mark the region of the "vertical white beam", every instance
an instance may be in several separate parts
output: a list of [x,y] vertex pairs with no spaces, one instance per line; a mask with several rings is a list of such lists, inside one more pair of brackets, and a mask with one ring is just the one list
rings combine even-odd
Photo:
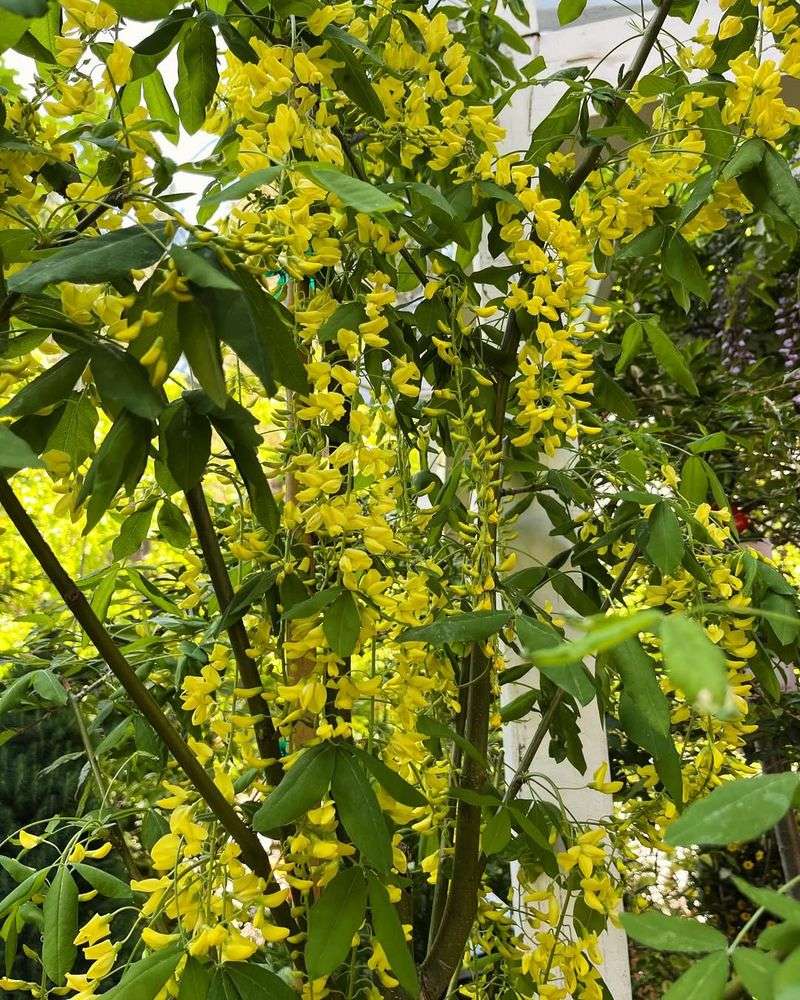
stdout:
[[[547,739],[535,757],[531,770],[549,781],[558,789],[562,802],[577,821],[596,822],[610,815],[613,804],[610,797],[586,787],[586,782],[599,765],[608,762],[607,740],[595,701],[580,711],[579,723],[588,775],[582,775],[567,761],[557,763],[550,758]],[[564,87],[555,85],[542,88],[525,88],[512,98],[500,119],[507,131],[505,149],[527,149],[532,131],[558,99]],[[518,568],[543,565],[568,547],[566,539],[551,537],[552,524],[536,501],[518,518],[516,547],[519,552]],[[601,945],[604,960],[601,972],[614,1000],[632,1000],[626,936],[622,931],[612,927],[602,938]],[[533,737],[540,719],[537,713],[504,727],[504,744],[507,773],[512,774]],[[504,699],[510,700],[537,683],[535,670],[530,672],[520,685],[509,685],[503,692]],[[540,51],[536,12],[534,6],[529,27],[519,26],[521,33],[528,35],[535,53]],[[556,594],[552,591],[549,595],[556,609],[567,610]],[[561,62],[569,62],[569,52],[561,44],[558,48]],[[564,933],[571,933],[568,919],[563,928]],[[558,465],[563,457],[557,455],[553,463]],[[548,33],[550,41],[559,33]],[[548,72],[559,67],[548,65]]]

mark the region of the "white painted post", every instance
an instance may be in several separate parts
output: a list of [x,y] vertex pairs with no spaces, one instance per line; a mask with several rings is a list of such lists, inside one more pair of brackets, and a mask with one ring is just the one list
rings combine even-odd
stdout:
[[[567,761],[557,763],[550,758],[546,739],[533,761],[531,771],[555,785],[563,803],[577,821],[595,822],[609,816],[613,805],[611,797],[585,787],[592,774],[602,763],[608,763],[607,741],[596,703],[592,703],[580,711],[579,723],[588,774],[582,775]],[[557,101],[563,89],[559,84],[545,87],[525,89],[511,100],[502,117],[502,124],[508,129],[504,147],[508,150],[527,149],[532,131]],[[518,519],[515,546],[519,554],[518,569],[543,565],[569,546],[565,539],[551,536],[552,525],[536,500]],[[614,1000],[631,1000],[632,995],[626,937],[623,931],[612,927],[600,940],[603,962],[601,972]],[[534,714],[504,727],[504,742],[507,778],[514,773],[539,724],[540,715]],[[551,72],[572,61],[569,45],[565,45],[564,32],[546,32],[539,41],[537,18],[534,10],[531,28],[520,27],[522,34],[531,33],[548,63],[547,71]],[[511,700],[537,683],[536,671],[532,670],[519,684],[509,685],[503,691],[503,699]],[[582,42],[599,36],[594,23],[589,37],[585,26],[580,29]],[[567,610],[560,598],[552,590],[548,595],[556,609]],[[565,456],[558,454],[552,462],[556,467],[563,462]],[[570,922],[567,918],[561,933],[570,934]],[[582,56],[580,44],[572,50]],[[536,793],[547,796],[540,785]],[[557,49],[554,36],[560,35]],[[599,33],[603,45],[605,31]]]

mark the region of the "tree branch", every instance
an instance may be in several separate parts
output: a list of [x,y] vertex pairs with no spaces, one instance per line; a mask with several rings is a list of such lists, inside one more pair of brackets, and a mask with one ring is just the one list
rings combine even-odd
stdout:
[[193,786],[241,850],[242,861],[257,875],[269,882],[273,877],[269,858],[257,835],[243,820],[221,792],[153,698],[97,616],[84,595],[66,571],[23,507],[6,478],[0,475],[0,502],[13,524],[74,617],[139,710],[169,750]]
[[[630,91],[637,80],[654,46],[660,31],[669,13],[674,0],[663,0],[644,31],[641,41],[628,70],[618,87],[621,92]],[[603,145],[596,145],[568,179],[566,185],[571,195],[575,194],[599,163],[603,149]],[[620,92],[605,117],[606,126],[613,124],[625,103],[625,99]]]
[[[210,513],[202,485],[199,483],[185,493],[189,510],[221,613],[229,606],[234,596],[234,592]],[[260,756],[270,762],[266,770],[271,783],[276,786],[284,775],[279,760],[278,735],[266,704],[259,693],[247,698],[250,714],[259,719],[254,723],[255,736]],[[246,688],[262,688],[262,682],[258,669],[247,652],[251,645],[244,623],[241,618],[226,628],[242,685]]]
[[[474,920],[484,863],[480,850],[481,809],[459,800],[456,821],[453,871],[457,876],[451,880],[441,924],[422,966],[422,1000],[440,1000],[457,965],[461,961]],[[521,333],[516,311],[512,311],[500,347],[496,381],[493,427],[502,442],[512,375],[511,363],[516,357],[521,341]],[[488,670],[483,670],[485,678],[469,686],[474,689],[465,735],[476,747],[487,746],[491,684]],[[629,90],[638,79],[674,0],[663,0],[644,33],[629,70],[622,82],[620,90]],[[564,696],[559,689],[512,781],[519,788]],[[570,192],[575,193],[596,166],[602,150],[597,146],[566,182]],[[464,761],[462,780],[468,788],[474,780],[474,761]],[[625,101],[620,94],[606,117],[607,124],[613,123]],[[473,655],[479,647],[473,646]]]

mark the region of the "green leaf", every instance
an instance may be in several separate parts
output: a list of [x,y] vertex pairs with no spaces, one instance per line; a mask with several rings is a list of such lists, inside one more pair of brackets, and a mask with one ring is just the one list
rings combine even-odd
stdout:
[[584,636],[574,641],[564,642],[552,647],[534,651],[532,659],[537,666],[557,667],[611,648],[643,631],[651,631],[661,619],[661,613],[653,608],[632,615],[611,617],[604,616],[591,621],[591,626]]
[[133,226],[117,230],[95,237],[81,238],[13,275],[8,282],[9,291],[25,294],[36,294],[50,284],[65,281],[79,283],[100,283],[128,276],[131,270],[146,268],[156,263],[165,251],[159,238],[163,238],[164,228],[162,223],[149,226]]
[[721,171],[721,180],[730,180],[747,173],[759,166],[764,158],[766,145],[762,139],[753,137],[746,140],[736,148],[732,155]]
[[483,852],[487,857],[500,852],[504,849],[511,839],[511,816],[508,810],[501,806],[487,821],[482,832],[481,843]]
[[672,575],[681,563],[684,548],[683,539],[678,520],[671,506],[665,501],[660,501],[653,507],[648,522],[648,537],[645,549],[653,564],[665,575]]
[[112,544],[112,552],[115,560],[120,560],[133,555],[141,548],[147,536],[155,507],[155,501],[150,501],[128,516],[122,524],[119,534]]
[[[538,668],[548,679],[574,697],[582,705],[587,705],[596,697],[594,683],[580,660],[557,667]],[[517,633],[527,658],[531,660],[538,651],[560,645],[564,640],[553,627],[526,616],[521,616],[517,623]],[[501,709],[501,715],[512,707],[513,702]]]
[[182,954],[177,947],[160,950],[127,967],[118,985],[100,995],[105,1000],[154,1000],[174,973]]
[[790,924],[778,923],[766,927],[759,935],[756,942],[759,949],[767,952],[776,951],[786,953],[800,946],[800,928]]
[[403,210],[403,204],[387,195],[373,185],[347,174],[328,164],[312,162],[298,162],[293,165],[296,170],[327,191],[337,196],[345,205],[365,214],[372,214]]
[[658,252],[663,244],[667,231],[665,227],[659,224],[638,234],[633,240],[617,246],[614,258],[617,262],[630,260],[650,256]]
[[785,959],[776,973],[772,985],[774,993],[774,1000],[800,1000],[800,949],[796,949],[789,957]]
[[704,502],[708,489],[708,479],[703,461],[692,454],[685,461],[682,467],[680,479],[680,492],[689,504],[695,507]]
[[729,969],[729,960],[727,955],[720,952],[708,955],[691,966],[664,994],[664,1000],[722,1000],[727,982]]
[[570,136],[578,123],[582,102],[581,94],[573,90],[567,90],[549,113],[537,126],[533,132],[526,160],[535,163],[542,163],[549,154],[562,145],[564,139]]
[[175,548],[182,550],[188,546],[191,538],[191,529],[180,508],[168,499],[164,499],[161,504],[158,515],[157,522],[159,530],[166,541]]
[[178,323],[181,347],[200,385],[215,405],[224,410],[227,399],[227,392],[218,339],[208,312],[197,299],[179,302]]
[[732,880],[740,892],[759,907],[787,922],[800,926],[800,903],[786,894],[772,889],[753,886],[749,885],[744,879],[734,876]]
[[428,625],[404,630],[397,638],[397,642],[424,642],[436,647],[455,642],[481,642],[498,632],[512,617],[512,611],[473,611],[444,617]]
[[260,442],[261,438],[253,429],[253,419],[249,413],[233,401],[229,399],[225,413],[212,412],[211,417],[213,424],[228,448],[246,487],[252,510],[257,520],[266,530],[271,538],[277,530],[279,523],[279,513],[264,472],[257,450],[256,442]]
[[239,285],[229,276],[224,273],[207,260],[203,255],[183,247],[173,247],[170,251],[171,256],[183,274],[198,286],[240,292]]
[[200,207],[209,208],[215,207],[227,201],[242,199],[259,188],[271,185],[281,174],[284,168],[280,166],[273,166],[254,171],[243,176],[233,183],[218,191],[205,195],[200,202]]
[[36,467],[41,467],[42,463],[35,453],[25,441],[17,436],[4,425],[0,425],[0,469],[18,469]]
[[327,641],[333,651],[340,657],[348,657],[354,652],[357,646],[361,627],[361,620],[357,604],[349,589],[341,592],[334,602],[327,608],[323,620],[323,631]]
[[176,142],[179,134],[179,119],[163,78],[159,70],[156,69],[142,79],[142,87],[145,103],[152,119],[163,122],[164,126],[159,130],[164,132],[169,138]]
[[392,850],[388,828],[376,796],[364,771],[353,755],[345,751],[341,751],[336,754],[331,790],[339,817],[349,837],[364,859],[381,872],[388,871],[392,863]]
[[70,395],[86,366],[89,355],[83,350],[68,355],[23,387],[0,411],[0,416],[20,416],[32,414],[63,401]]
[[28,19],[40,17],[47,14],[48,4],[48,0],[0,0],[0,9],[4,9],[12,14],[20,16]]
[[644,328],[642,324],[638,322],[634,322],[627,327],[624,332],[621,345],[621,352],[615,367],[615,373],[619,375],[625,372],[632,360],[636,357],[640,350],[644,339]]
[[216,37],[209,21],[200,17],[190,28],[182,38],[178,47],[178,81],[174,91],[181,123],[190,136],[200,130],[205,122],[206,111],[215,94],[219,78],[217,64]]
[[44,923],[43,930],[42,963],[49,978],[57,986],[64,986],[66,973],[70,971],[77,955],[77,948],[73,942],[78,930],[78,890],[74,880],[66,866],[60,866],[47,892],[43,907]]
[[29,22],[23,17],[9,11],[0,18],[0,53],[12,48],[16,48],[20,43],[22,38],[26,36]]
[[22,883],[26,879],[37,874],[35,869],[21,863],[12,857],[2,856],[0,859],[0,866],[10,875],[12,879],[18,883]]
[[363,303],[353,301],[341,303],[334,312],[322,325],[317,336],[320,342],[325,343],[335,339],[340,329],[345,329],[355,332],[358,328],[359,324],[367,320],[366,314]]
[[482,766],[487,764],[480,752],[464,737],[459,734],[451,727],[427,715],[421,714],[417,716],[416,729],[420,734],[437,739],[444,739],[452,742],[461,749],[464,754]]
[[[731,61],[751,47],[755,39],[759,21],[759,15],[753,8],[749,0],[736,0],[725,12],[727,16],[733,16],[741,18],[743,22],[742,29],[736,34],[728,38],[720,39],[719,32],[713,44],[713,48],[716,58],[713,64],[709,69],[709,73],[720,74],[727,72]],[[724,24],[724,18],[719,24]]]
[[766,146],[764,155],[763,166],[767,182],[767,192],[775,202],[797,226],[800,227],[800,188],[787,159],[770,146]]
[[666,915],[654,909],[641,914],[623,913],[620,916],[623,927],[627,934],[637,942],[659,951],[679,952],[698,954],[727,950],[727,939],[720,931],[710,926],[691,919],[677,916]]
[[189,956],[180,978],[178,1000],[206,1000],[211,980],[211,965],[204,965],[193,956]]
[[761,1000],[775,1000],[772,985],[774,977],[781,964],[776,959],[760,950],[737,946],[732,955],[734,968],[736,973],[749,993]]
[[710,287],[696,256],[688,242],[679,234],[675,233],[666,245],[662,255],[662,265],[665,273],[689,292],[706,302],[710,296]]
[[557,11],[558,20],[562,26],[570,23],[576,20],[583,12],[586,6],[587,0],[559,0]]
[[165,407],[159,395],[150,383],[147,371],[130,353],[120,351],[109,346],[98,346],[93,350],[91,358],[91,369],[99,393],[103,400],[112,402],[145,419],[155,419]]
[[59,450],[69,455],[75,468],[94,452],[94,433],[98,420],[97,410],[87,395],[82,394],[77,398],[68,399],[56,426],[48,438],[46,450]]
[[254,828],[261,833],[268,833],[294,821],[319,804],[327,792],[331,782],[337,757],[334,747],[327,742],[305,751],[286,773],[279,784],[269,795],[253,818]]
[[728,678],[725,654],[708,637],[701,624],[673,613],[663,619],[661,626],[662,651],[666,672],[670,679],[685,695],[690,702],[699,704],[702,710],[719,714],[724,710],[728,696]]
[[140,21],[156,20],[167,16],[179,0],[108,0],[111,7],[120,15],[127,18]]
[[343,591],[338,585],[318,592],[307,599],[294,604],[288,609],[284,611],[282,616],[286,621],[313,617],[333,603]]
[[695,455],[706,452],[720,450],[729,447],[728,440],[728,436],[723,431],[718,431],[704,436],[689,444],[688,448],[690,452]]
[[110,873],[92,866],[81,863],[77,863],[72,866],[85,880],[90,886],[103,896],[112,899],[128,899],[132,897],[132,890],[128,884]]
[[624,641],[608,652],[610,663],[619,675],[622,685],[619,706],[619,722],[628,737],[652,755],[662,781],[673,800],[680,803],[682,799],[682,779],[679,758],[671,736],[670,707],[657,679],[654,661],[645,651],[639,639],[634,637]]
[[[244,293],[248,318],[239,330],[234,324],[218,323],[220,334],[262,381],[270,395],[275,391],[269,388],[272,376],[280,384],[299,393],[307,393],[309,388],[304,365],[297,348],[293,332],[294,320],[290,311],[265,291],[262,285],[251,275],[241,269],[237,273],[237,279]],[[229,304],[231,297],[224,296]]]
[[648,320],[643,325],[654,354],[661,368],[678,384],[693,396],[697,396],[699,392],[693,377],[682,355],[672,342],[654,320]]
[[149,426],[140,419],[123,410],[100,446],[84,482],[81,497],[88,494],[85,534],[95,526],[110,505],[131,470],[131,465],[137,465],[139,456],[145,452],[149,438]]
[[170,473],[179,487],[185,491],[189,490],[201,480],[210,455],[211,437],[211,425],[207,417],[199,413],[183,399],[172,404],[162,416],[161,423],[162,433],[166,451],[166,463]]
[[0,901],[0,918],[4,917],[16,904],[27,900],[38,891],[45,882],[47,875],[47,870],[35,872],[18,885]]
[[[534,689],[525,692],[505,704],[501,705],[500,712],[501,722],[505,724],[511,722],[517,721],[528,715],[539,701],[539,691]],[[527,673],[530,669],[529,665],[525,664],[524,668]]]
[[310,979],[316,979],[328,975],[344,962],[351,949],[352,940],[366,917],[367,884],[363,871],[356,867],[342,869],[324,889],[320,897],[310,910],[308,916],[308,936],[305,948],[306,968]]
[[46,703],[64,706],[68,700],[66,690],[52,671],[48,670],[36,670],[31,675],[33,689]]
[[668,829],[665,839],[671,846],[718,845],[752,840],[773,827],[788,811],[800,783],[800,775],[792,773],[762,775],[728,782],[714,789],[708,796],[693,803]]
[[419,998],[420,989],[415,964],[407,943],[403,929],[396,911],[390,900],[388,891],[375,875],[369,874],[368,879],[368,892],[373,932],[385,953],[392,971],[409,997]]
[[297,1000],[297,993],[276,974],[264,966],[251,962],[245,963],[227,963],[218,969],[208,995],[208,1000],[252,1000],[262,997],[272,1000]]
[[627,420],[635,420],[638,412],[632,398],[612,379],[598,366],[593,373],[594,387],[594,400],[599,409],[614,413]]
[[358,747],[353,747],[353,751],[372,775],[391,797],[400,803],[412,808],[426,805],[427,801],[421,793],[398,774],[387,766],[381,759]]
[[12,711],[18,706],[28,693],[32,683],[33,678],[32,673],[20,676],[7,685],[0,698],[0,719],[4,713]]
[[225,608],[218,625],[217,631],[227,629],[238,622],[253,604],[275,585],[277,574],[277,570],[269,570],[256,572],[247,577],[234,595],[229,605]]
[[[345,65],[334,71],[334,78],[339,88],[345,92],[352,102],[366,113],[379,121],[384,121],[386,117],[384,106],[369,80],[360,62],[350,47],[331,37],[329,30],[326,34],[326,40],[329,44],[331,57]],[[351,38],[343,32],[339,37]]]

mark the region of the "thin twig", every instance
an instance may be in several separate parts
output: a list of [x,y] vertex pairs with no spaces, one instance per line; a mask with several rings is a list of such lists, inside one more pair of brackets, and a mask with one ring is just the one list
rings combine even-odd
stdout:
[[[554,718],[566,695],[563,689],[559,688],[556,692],[541,719],[533,738],[508,785],[503,801],[507,805],[514,801],[524,782],[536,755],[545,739]],[[639,553],[638,547],[635,546],[609,591],[601,607],[601,612],[606,612],[620,592],[630,573],[638,561]]]

